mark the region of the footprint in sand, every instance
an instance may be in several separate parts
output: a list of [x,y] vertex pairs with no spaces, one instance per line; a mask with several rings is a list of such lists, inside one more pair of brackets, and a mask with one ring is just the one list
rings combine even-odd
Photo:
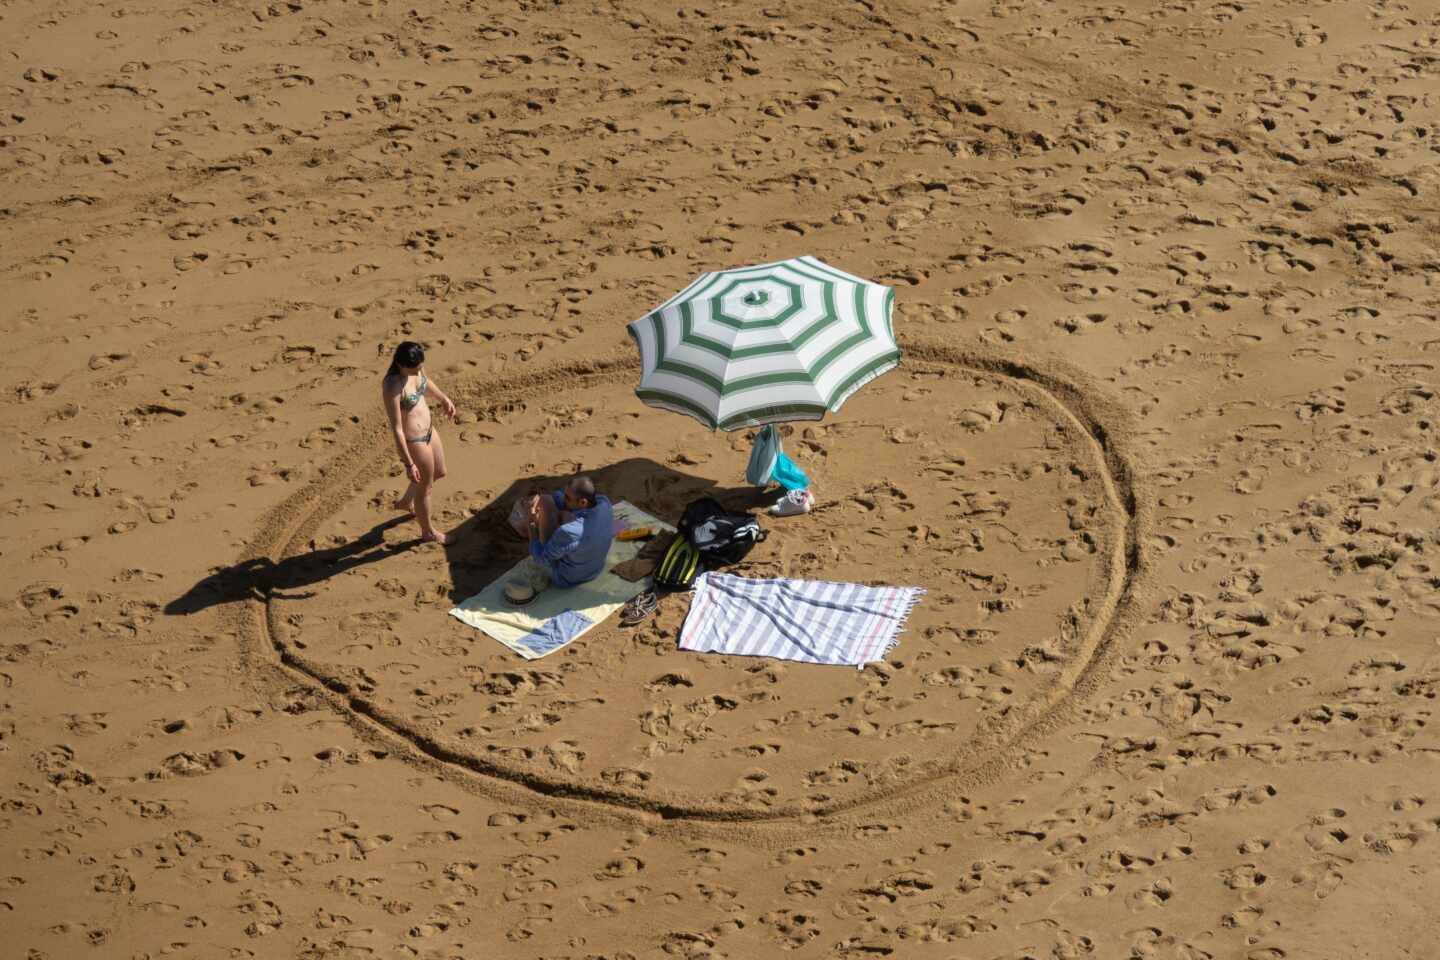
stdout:
[[[853,399],[851,417],[803,432],[828,453],[872,437],[892,449],[913,448],[941,485],[869,476],[849,459],[827,458],[825,489],[833,493],[802,527],[775,527],[777,553],[767,570],[808,569],[825,578],[866,579],[866,557],[826,545],[846,520],[830,511],[841,505],[875,520],[866,542],[903,557],[923,515],[928,555],[915,554],[909,576],[923,583],[942,566],[945,583],[955,582],[957,562],[974,574],[975,605],[921,604],[914,627],[931,639],[925,670],[907,672],[879,664],[861,674],[874,687],[807,688],[780,668],[767,683],[736,689],[729,658],[705,658],[684,669],[649,670],[644,656],[609,662],[617,682],[646,690],[655,700],[637,715],[607,720],[626,701],[578,690],[567,669],[491,669],[447,679],[412,654],[397,662],[379,643],[320,621],[305,624],[303,663],[353,662],[334,678],[383,705],[386,725],[416,709],[444,723],[424,736],[475,757],[476,767],[525,783],[584,783],[593,794],[644,808],[659,791],[703,817],[726,810],[775,819],[856,802],[878,803],[906,777],[892,757],[921,750],[959,764],[974,730],[987,717],[1018,716],[1032,698],[1067,681],[1087,627],[1083,613],[1062,640],[1038,642],[1015,624],[1056,622],[1117,542],[1104,485],[1107,469],[1086,446],[1072,414],[1028,377],[997,377],[973,361],[925,363],[922,358],[907,377],[886,378]],[[587,374],[595,382],[572,389],[578,398],[487,384],[462,405],[513,436],[487,446],[488,458],[531,435],[540,443],[579,426],[600,443],[654,444],[632,431],[625,406],[599,401],[626,373]],[[423,564],[410,572],[388,565],[323,582],[324,590],[376,588],[392,598],[422,597],[433,586]],[[938,408],[936,422],[900,427],[865,412],[867,400],[883,408],[892,392]],[[686,470],[733,455],[688,444],[681,460],[658,448],[654,455]],[[1047,461],[1075,464],[1070,471],[1032,470],[1015,460],[1014,450],[1044,450]],[[1073,561],[1073,574],[1046,570],[1019,558],[1048,549]],[[813,734],[795,741],[756,737],[760,729],[782,729],[808,716]],[[274,462],[255,466],[252,485],[290,479],[294,472]],[[270,621],[287,647],[299,640],[277,597]],[[636,638],[641,651],[650,630],[673,631],[680,623],[664,609]],[[278,408],[269,401],[240,397],[234,404],[264,416]],[[703,765],[707,782],[729,785],[709,795],[690,792]],[[944,630],[955,616],[987,623]],[[1010,636],[1023,641],[1012,654],[997,655]],[[925,398],[946,380],[944,405]],[[626,731],[605,741],[592,735],[598,728]],[[1054,501],[1054,478],[1063,478],[1066,495]],[[1104,637],[1104,625],[1091,624],[1091,644]],[[585,647],[576,646],[555,663],[560,668]],[[358,508],[379,497],[382,491],[362,494]],[[326,752],[325,763],[351,759]],[[592,458],[576,456],[565,472]],[[629,496],[654,496],[648,485]],[[477,389],[459,382],[451,393]],[[418,690],[413,677],[430,676]]]

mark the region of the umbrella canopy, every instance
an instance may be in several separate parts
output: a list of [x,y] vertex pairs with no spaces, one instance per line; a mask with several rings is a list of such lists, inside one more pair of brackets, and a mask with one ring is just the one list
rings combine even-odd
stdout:
[[900,356],[892,325],[894,291],[807,257],[704,274],[657,309],[627,327],[642,353],[642,378],[635,394],[648,404],[693,416],[711,429],[732,430],[774,422],[821,419],[826,412],[835,412],[859,387],[896,366]]

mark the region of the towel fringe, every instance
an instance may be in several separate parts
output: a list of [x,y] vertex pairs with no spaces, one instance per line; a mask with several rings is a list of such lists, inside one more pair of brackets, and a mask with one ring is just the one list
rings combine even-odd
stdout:
[[874,659],[858,665],[857,669],[862,670],[871,663],[880,662],[887,658],[892,649],[901,641],[901,635],[906,629],[908,618],[927,590],[919,587],[908,588],[898,588],[910,591],[903,608],[896,617],[897,623],[895,629],[890,638]]

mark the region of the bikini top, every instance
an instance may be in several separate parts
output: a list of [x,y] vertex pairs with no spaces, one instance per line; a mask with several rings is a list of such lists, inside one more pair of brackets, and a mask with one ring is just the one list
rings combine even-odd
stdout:
[[419,382],[417,388],[414,393],[407,394],[402,392],[400,399],[400,405],[403,410],[409,410],[415,407],[426,393],[428,388],[428,382],[423,372],[421,372]]

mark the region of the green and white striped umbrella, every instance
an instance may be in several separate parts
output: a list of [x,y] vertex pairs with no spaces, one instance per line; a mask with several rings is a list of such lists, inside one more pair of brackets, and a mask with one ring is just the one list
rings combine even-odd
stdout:
[[900,354],[892,326],[893,291],[807,257],[704,274],[657,309],[627,327],[642,353],[642,378],[636,393],[647,404],[691,415],[712,429],[732,430],[774,422],[821,419],[826,412],[835,412],[861,386],[898,365]]

